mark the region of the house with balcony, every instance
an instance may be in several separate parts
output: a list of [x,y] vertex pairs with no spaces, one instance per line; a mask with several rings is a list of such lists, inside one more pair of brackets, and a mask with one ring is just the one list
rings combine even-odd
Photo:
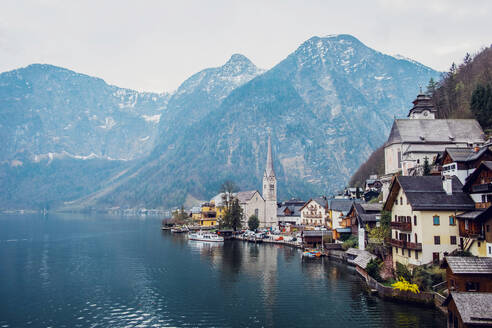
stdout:
[[303,225],[308,226],[324,226],[331,227],[331,223],[329,219],[329,215],[328,202],[326,197],[319,197],[317,198],[312,198],[307,202],[300,208],[301,216],[301,221]]
[[345,222],[344,221],[351,207],[354,202],[360,202],[360,200],[342,199],[338,199],[337,198],[329,200],[329,218],[333,232],[333,238],[339,241],[342,235],[347,235],[351,234],[351,221]]
[[459,227],[460,243],[464,250],[470,251],[474,256],[485,256],[492,257],[492,210],[491,206],[492,202],[492,161],[484,161],[478,167],[468,178],[463,188],[464,192],[468,193],[475,203],[475,209],[461,214],[457,216]]
[[382,204],[374,203],[356,203],[354,202],[351,207],[347,216],[350,220],[351,233],[358,238],[358,248],[364,251],[368,243],[368,233],[367,228],[373,228],[379,225],[382,207]]
[[456,177],[424,176],[395,176],[392,181],[388,197],[384,205],[383,209],[391,212],[391,237],[390,242],[392,247],[393,263],[396,267],[396,262],[412,266],[417,266],[433,262],[438,263],[444,256],[458,249],[459,229],[457,223],[456,216],[475,209],[475,205],[470,196],[463,192],[460,180]]
[[463,185],[465,184],[467,179],[483,161],[492,161],[492,152],[489,148],[489,146],[484,146],[482,147],[463,147],[465,148],[450,147],[446,148],[443,153],[439,154],[436,159],[434,164],[440,167],[441,175],[450,176],[457,176]]

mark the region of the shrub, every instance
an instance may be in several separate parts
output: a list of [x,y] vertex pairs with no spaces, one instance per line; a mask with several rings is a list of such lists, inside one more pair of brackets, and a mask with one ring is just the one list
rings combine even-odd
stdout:
[[376,259],[371,259],[368,263],[366,267],[366,271],[368,274],[370,276],[378,281],[381,281],[382,279],[380,275],[380,271],[382,262],[379,258],[374,258]]
[[357,248],[358,246],[358,240],[356,236],[351,235],[350,237],[343,242],[342,247],[343,250],[346,250],[350,248]]
[[412,275],[411,273],[406,266],[398,262],[396,262],[396,275],[397,277],[401,277],[407,281],[411,281]]
[[416,294],[420,293],[420,291],[417,285],[418,284],[413,284],[409,282],[405,279],[403,277],[399,277],[398,281],[391,285],[394,288],[403,291],[409,291]]

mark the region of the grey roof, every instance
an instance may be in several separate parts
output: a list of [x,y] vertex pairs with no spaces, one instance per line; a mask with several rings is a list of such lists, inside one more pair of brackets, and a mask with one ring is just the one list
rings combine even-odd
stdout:
[[450,302],[451,298],[454,302],[461,318],[464,324],[471,324],[483,326],[492,326],[492,293],[462,292],[451,292],[442,305],[445,306]]
[[354,200],[348,199],[333,199],[330,201],[329,208],[332,210],[341,212],[345,214],[349,211],[351,207],[354,202]]
[[380,213],[382,209],[382,204],[376,203],[370,203],[372,204],[364,203],[354,203],[352,207],[350,208],[354,208],[356,212],[357,217],[361,222],[359,223],[364,224],[368,222],[376,222],[380,220]]
[[486,211],[482,209],[483,210],[476,210],[470,211],[460,214],[456,216],[459,219],[467,219],[474,220],[476,219]]
[[383,204],[381,203],[361,203],[360,205],[366,213],[371,212],[381,212],[382,210]]
[[492,275],[492,258],[480,257],[466,257],[450,256],[445,257],[445,261],[454,274],[483,274]]
[[480,158],[484,153],[488,151],[488,147],[484,147],[480,148],[477,152],[474,148],[463,148],[453,147],[449,147],[444,150],[446,151],[454,162],[465,162],[474,161]]
[[385,145],[386,146],[396,143],[434,143],[447,144],[451,145],[457,143],[484,143],[484,133],[479,123],[474,119],[396,119],[393,124],[389,137]]
[[[397,176],[393,184],[399,183],[411,205],[413,210],[461,210],[465,211],[475,209],[475,204],[468,194],[462,192],[462,184],[456,176],[452,177],[452,194],[448,195],[444,190],[442,180],[440,176]],[[386,205],[387,207],[390,196],[389,196]]]
[[366,269],[367,265],[371,259],[375,259],[377,257],[376,256],[364,250],[349,248],[346,252],[347,254],[352,255],[356,255],[356,257],[352,260],[348,260],[349,263],[352,263],[364,269]]
[[239,203],[245,203],[251,199],[257,191],[258,190],[251,190],[249,191],[241,191],[236,194],[237,199],[238,197]]
[[304,230],[303,232],[303,236],[314,237],[318,237],[330,235],[332,234],[332,231],[324,230]]
[[478,167],[477,169],[476,169],[467,177],[465,181],[465,185],[463,186],[463,190],[466,192],[471,192],[471,185],[475,180],[482,170],[486,169],[484,170],[492,171],[492,161],[482,161]]
[[288,216],[291,217],[300,217],[301,215],[301,208],[304,206],[305,202],[300,200],[292,199],[293,200],[283,202],[280,207],[277,208],[277,217],[285,217],[284,212],[288,207],[290,211],[292,211],[292,214]]

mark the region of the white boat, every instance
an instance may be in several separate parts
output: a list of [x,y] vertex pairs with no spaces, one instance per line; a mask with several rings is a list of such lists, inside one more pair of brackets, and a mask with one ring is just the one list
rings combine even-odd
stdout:
[[213,233],[207,232],[197,231],[199,232],[190,232],[188,235],[189,240],[201,241],[214,242],[223,242],[224,238]]

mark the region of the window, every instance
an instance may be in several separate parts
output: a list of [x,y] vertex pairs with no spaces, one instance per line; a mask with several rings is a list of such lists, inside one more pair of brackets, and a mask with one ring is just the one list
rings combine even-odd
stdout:
[[258,219],[259,215],[259,209],[255,209],[255,215]]
[[435,215],[433,218],[433,224],[436,225],[440,225],[440,220],[439,216]]
[[457,244],[457,240],[456,236],[450,236],[450,243],[451,245],[455,245]]
[[274,184],[270,184],[270,190],[274,190]]
[[416,227],[417,223],[417,218],[415,214],[414,216],[414,224]]
[[434,244],[436,245],[440,245],[440,236],[434,236]]
[[465,223],[465,230],[468,230],[469,228],[469,222],[466,218]]
[[416,232],[414,235],[415,239],[415,243],[418,243],[418,240]]
[[401,196],[400,199],[400,204],[403,205],[403,201]]
[[465,285],[466,291],[478,291],[479,289],[479,283],[477,282],[467,281]]
[[395,201],[395,205],[398,205],[398,199],[396,197]]
[[440,260],[439,252],[433,252],[433,262],[436,264],[438,264]]
[[397,215],[395,215],[395,222],[397,222]]
[[415,259],[418,259],[418,251],[415,251]]
[[486,232],[490,232],[490,225],[486,225]]
[[449,216],[449,225],[453,226],[456,225],[455,218],[454,216]]
[[489,246],[488,249],[489,256],[490,255],[492,254],[492,246]]
[[408,250],[408,257],[411,257],[411,250]]

